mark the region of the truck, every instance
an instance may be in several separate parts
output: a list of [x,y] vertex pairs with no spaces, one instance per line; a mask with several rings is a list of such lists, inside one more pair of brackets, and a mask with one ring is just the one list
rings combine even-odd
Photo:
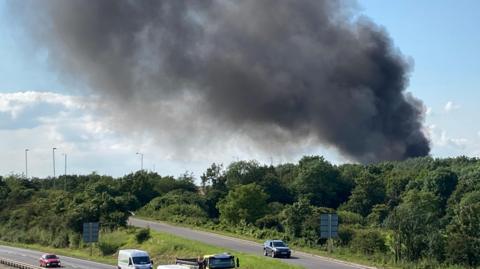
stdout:
[[175,265],[161,265],[156,268],[158,269],[226,269],[237,268],[240,266],[239,259],[234,257],[234,256],[227,253],[221,253],[223,254],[205,255],[203,257],[195,258],[176,258]]

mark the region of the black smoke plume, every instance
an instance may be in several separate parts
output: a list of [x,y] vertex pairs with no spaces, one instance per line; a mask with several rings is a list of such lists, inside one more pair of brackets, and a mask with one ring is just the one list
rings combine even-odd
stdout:
[[205,0],[200,1],[166,0],[129,1],[125,0],[51,0],[47,1],[11,1],[14,13],[22,17],[28,31],[39,45],[48,49],[49,59],[55,68],[71,80],[80,81],[102,97],[103,104],[114,109],[116,122],[125,129],[148,130],[160,140],[168,140],[182,148],[194,149],[212,143],[222,144],[231,136],[240,135],[246,137],[259,148],[270,145],[269,150],[281,150],[307,141],[335,146],[342,154],[362,162],[371,162],[427,155],[429,151],[429,143],[422,130],[423,104],[405,92],[408,82],[409,64],[395,47],[384,29],[357,13],[353,1],[313,0]]

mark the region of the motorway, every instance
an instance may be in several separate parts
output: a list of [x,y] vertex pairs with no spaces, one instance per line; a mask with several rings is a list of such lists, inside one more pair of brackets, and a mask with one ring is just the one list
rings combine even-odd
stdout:
[[[129,225],[140,227],[150,227],[150,229],[158,231],[172,234],[189,239],[203,242],[212,245],[240,252],[263,256],[263,249],[261,244],[254,242],[216,234],[202,231],[194,230],[189,228],[179,227],[159,222],[148,221],[135,218],[129,218]],[[309,269],[345,269],[374,268],[360,265],[346,263],[339,261],[306,253],[293,250],[293,257],[290,259],[278,259],[291,264],[302,266]]]
[[[23,249],[4,246],[0,246],[0,257],[21,262],[38,266],[38,260],[43,253],[36,251]],[[72,269],[76,268],[77,269],[114,269],[117,267],[113,266],[94,262],[58,255],[64,267],[62,268]]]
[[[154,230],[172,234],[189,239],[198,241],[224,248],[226,251],[230,250],[262,256],[263,254],[262,245],[258,243],[241,239],[216,234],[202,231],[194,230],[189,228],[179,227],[163,223],[143,220],[134,218],[130,218],[128,224],[139,227],[149,227]],[[347,263],[327,258],[293,250],[292,259],[278,259],[284,262],[302,266],[308,269],[349,269],[372,268],[370,267]],[[38,265],[38,260],[43,253],[36,251],[10,247],[0,245],[0,257],[34,265]],[[63,264],[64,268],[71,269],[113,269],[117,267],[99,263],[59,255]]]

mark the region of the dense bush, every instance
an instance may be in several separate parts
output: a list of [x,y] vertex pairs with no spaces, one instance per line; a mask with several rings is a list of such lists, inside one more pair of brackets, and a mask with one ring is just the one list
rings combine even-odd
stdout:
[[121,246],[114,242],[103,241],[99,241],[101,242],[98,242],[97,246],[103,256],[112,255],[116,253]]
[[351,242],[351,248],[355,251],[362,253],[362,254],[371,255],[375,253],[382,253],[386,252],[387,248],[385,242],[385,240],[381,233],[375,230],[357,230],[354,235],[353,239]]
[[337,212],[339,218],[339,222],[344,225],[355,225],[355,224],[359,225],[363,225],[365,222],[365,220],[363,216],[357,213],[346,211],[345,211],[342,210]]
[[141,244],[149,239],[150,239],[151,235],[150,234],[150,229],[148,228],[142,228],[137,231],[135,235],[135,239],[137,243]]

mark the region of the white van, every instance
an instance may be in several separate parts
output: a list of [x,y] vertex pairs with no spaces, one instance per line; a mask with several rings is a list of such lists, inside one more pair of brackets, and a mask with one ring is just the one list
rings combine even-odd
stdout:
[[127,249],[125,250],[120,250],[118,256],[118,269],[153,269],[153,261],[151,261],[148,253],[144,251],[140,250],[132,249]]

